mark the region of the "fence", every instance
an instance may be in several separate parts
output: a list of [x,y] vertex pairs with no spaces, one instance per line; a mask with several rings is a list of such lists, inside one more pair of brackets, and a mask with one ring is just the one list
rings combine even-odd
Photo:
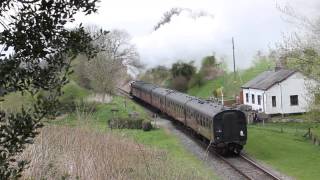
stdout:
[[303,136],[311,140],[313,144],[319,146],[320,144],[320,139],[318,135],[311,130],[311,127],[310,129],[309,127],[308,132]]

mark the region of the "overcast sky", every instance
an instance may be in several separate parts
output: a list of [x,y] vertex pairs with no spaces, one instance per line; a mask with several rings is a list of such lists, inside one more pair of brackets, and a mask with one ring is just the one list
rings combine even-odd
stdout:
[[[96,14],[84,17],[80,14],[78,19],[86,24],[96,24],[108,30],[115,29],[122,29],[127,31],[132,37],[132,41],[136,46],[139,52],[142,62],[149,67],[153,67],[157,65],[164,65],[169,66],[178,59],[191,60],[195,60],[198,65],[202,57],[215,53],[219,57],[224,57],[231,68],[232,62],[232,50],[231,37],[235,38],[237,68],[244,68],[249,66],[252,62],[254,54],[259,50],[266,52],[282,39],[282,34],[292,31],[292,26],[283,20],[283,16],[277,8],[277,5],[284,6],[288,3],[300,13],[309,15],[310,14],[314,15],[320,8],[320,0],[223,0],[116,0],[102,0],[98,14]],[[152,29],[159,21],[165,12],[175,7],[191,9],[194,12],[185,11],[178,16],[174,16],[171,22],[162,26],[156,31]],[[199,18],[194,18],[194,15],[201,11],[208,12],[208,16],[203,16]]]

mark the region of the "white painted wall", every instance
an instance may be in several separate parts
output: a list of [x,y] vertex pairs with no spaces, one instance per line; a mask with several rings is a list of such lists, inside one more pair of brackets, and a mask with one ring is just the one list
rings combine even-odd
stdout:
[[[244,104],[251,106],[253,110],[257,110],[261,112],[264,112],[264,92],[263,90],[251,89],[243,89],[243,94]],[[262,96],[261,97],[261,103],[259,106],[258,101],[258,95]],[[253,104],[252,99],[252,95],[254,95],[255,102]],[[247,103],[246,93],[248,93],[249,97],[248,101]]]
[[[307,80],[301,73],[297,72],[288,78],[280,83],[276,84],[266,91],[254,89],[243,89],[244,104],[252,106],[252,109],[257,110],[261,110],[261,112],[265,112],[267,114],[283,114],[298,113],[307,112],[309,103],[312,98],[312,94],[309,93],[306,86],[315,85],[316,82],[312,80]],[[291,95],[298,95],[298,105],[291,105],[290,98]],[[276,96],[276,107],[272,107],[272,96]],[[258,105],[258,101],[257,95],[263,96],[261,105]],[[253,105],[251,98],[252,93],[255,95],[255,102]],[[250,94],[249,95],[249,102],[247,102],[246,93]]]

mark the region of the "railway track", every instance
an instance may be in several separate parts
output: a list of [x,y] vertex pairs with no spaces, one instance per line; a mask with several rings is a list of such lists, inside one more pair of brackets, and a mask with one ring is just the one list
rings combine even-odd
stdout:
[[279,180],[281,179],[271,173],[260,165],[255,162],[251,159],[245,155],[241,154],[239,156],[235,157],[223,157],[220,155],[216,153],[214,154],[219,157],[219,158],[230,166],[244,177],[247,179],[252,180],[256,180],[260,179],[267,180]]
[[119,90],[119,93],[131,99],[133,98],[128,92],[120,88],[116,88]]
[[[227,164],[246,179],[253,180],[279,180],[282,178],[279,178],[254,161],[250,158],[243,154],[241,154],[238,156],[224,157],[219,154],[212,148],[208,147],[208,144],[203,142],[196,138],[193,138],[193,140],[197,141],[203,148],[207,147],[209,152],[213,154]],[[120,88],[118,88],[120,94],[121,94],[132,99],[132,96],[126,91]]]

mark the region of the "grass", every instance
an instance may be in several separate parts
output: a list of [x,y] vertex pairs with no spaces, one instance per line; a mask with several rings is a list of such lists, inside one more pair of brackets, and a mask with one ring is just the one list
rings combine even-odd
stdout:
[[62,88],[63,94],[60,98],[61,103],[62,102],[66,102],[67,103],[71,101],[80,100],[84,99],[88,97],[90,93],[89,90],[86,89],[79,86],[76,82],[72,81],[71,81]]
[[[86,122],[81,122],[78,117],[76,113],[68,115],[67,117],[48,123],[51,124],[60,125],[74,127],[78,127],[82,125],[89,127],[96,132],[110,133],[110,132],[126,139],[130,139],[134,141],[142,144],[147,147],[152,148],[166,152],[167,156],[169,160],[168,165],[174,169],[179,169],[186,170],[192,172],[198,178],[205,179],[209,179],[216,178],[212,171],[205,167],[204,164],[193,155],[185,149],[177,137],[173,136],[168,132],[163,129],[156,129],[151,131],[145,132],[141,130],[122,129],[118,130],[110,130],[107,126],[107,120],[114,117],[128,117],[128,114],[132,112],[138,112],[141,118],[149,118],[149,115],[138,105],[129,100],[122,97],[114,97],[111,103],[107,104],[99,104],[97,107],[97,111],[88,118],[87,117],[84,119],[91,119]],[[113,113],[111,112],[115,109],[119,110]]]
[[168,152],[145,146],[111,132],[99,132],[93,131],[84,127],[80,128],[73,128],[62,126],[56,126],[52,125],[44,128],[41,133],[36,139],[35,143],[27,148],[19,158],[30,160],[31,163],[29,168],[23,172],[23,179],[138,179],[212,179],[212,176],[204,176],[202,168],[200,171],[193,166],[184,164],[178,165],[174,163],[176,158],[172,159],[168,154]]
[[183,166],[189,169],[194,169],[198,174],[198,175],[202,174],[206,177],[215,177],[213,173],[208,168],[204,167],[203,163],[193,155],[185,149],[177,137],[173,136],[167,132],[163,129],[156,129],[156,130],[145,132],[137,130],[123,131],[121,132],[128,137],[130,137],[143,144],[152,147],[159,149],[164,150],[168,153],[169,158],[173,159],[176,166],[181,167]]
[[[320,150],[319,146],[312,145],[310,141],[304,138],[302,135],[311,124],[297,123],[282,123],[280,124],[266,124],[265,128],[260,125],[253,125],[249,126],[248,140],[245,149],[248,153],[259,160],[263,161],[272,166],[278,170],[298,179],[317,179],[320,175],[320,171],[316,168],[320,166],[320,155],[319,157]],[[281,132],[281,128],[284,128],[283,132]]]
[[203,85],[193,87],[188,90],[188,94],[203,98],[207,98],[213,95],[213,92],[215,89],[223,87],[223,92],[226,99],[234,99],[235,95],[239,94],[242,85],[249,81],[259,74],[269,69],[274,66],[273,62],[269,60],[265,59],[262,59],[262,60],[255,62],[253,66],[250,68],[243,70],[238,71],[236,75],[236,79],[235,80],[234,75],[232,72],[224,74],[224,75],[217,78],[213,80],[206,81]]

